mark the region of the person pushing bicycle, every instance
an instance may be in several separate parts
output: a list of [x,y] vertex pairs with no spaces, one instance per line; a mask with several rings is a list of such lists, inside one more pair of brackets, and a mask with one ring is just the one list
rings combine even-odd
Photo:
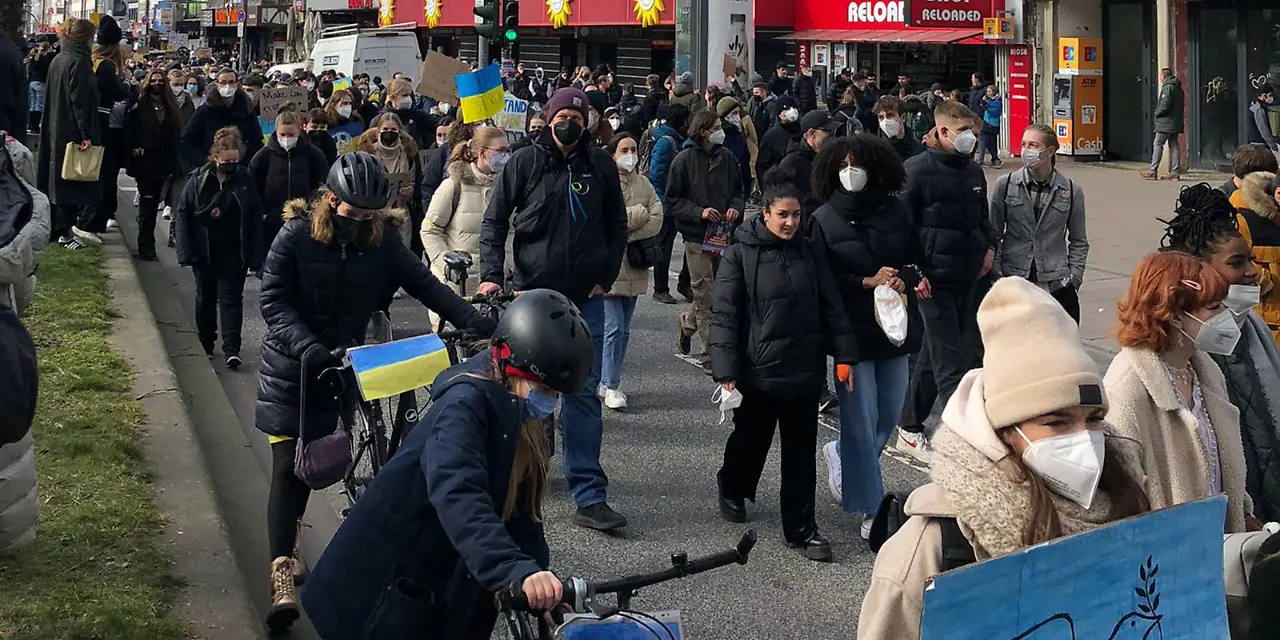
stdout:
[[498,615],[493,595],[518,584],[531,608],[544,611],[556,606],[563,594],[561,581],[547,569],[550,559],[542,523],[542,504],[548,470],[548,439],[545,429],[560,394],[578,393],[587,385],[594,362],[594,342],[581,312],[564,295],[544,288],[522,293],[499,319],[490,350],[442,372],[431,386],[432,402],[424,417],[354,505],[302,588],[302,601],[319,636],[331,640],[355,638],[425,638],[457,640],[488,640]]
[[[265,622],[272,631],[288,628],[299,616],[294,589],[295,574],[300,574],[301,564],[295,559],[298,525],[311,490],[295,473],[294,466],[301,420],[305,419],[308,440],[333,433],[338,426],[339,400],[312,387],[321,371],[340,365],[334,350],[363,343],[372,313],[384,307],[383,292],[399,287],[456,326],[483,337],[492,334],[495,324],[442,284],[402,242],[390,216],[382,212],[390,197],[391,181],[380,163],[368,153],[356,152],[341,156],[329,169],[326,184],[309,212],[301,199],[287,203],[284,214],[285,224],[274,241],[265,262],[260,297],[262,315],[267,328],[263,343],[255,421],[257,428],[268,435],[272,452],[272,475],[267,517],[271,558],[271,606]],[[305,417],[300,410],[303,385],[310,387]]]

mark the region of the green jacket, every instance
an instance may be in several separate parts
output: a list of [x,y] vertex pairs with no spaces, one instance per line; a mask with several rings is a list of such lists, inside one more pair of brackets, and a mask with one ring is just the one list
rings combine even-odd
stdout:
[[1180,81],[1174,76],[1164,83],[1161,89],[1154,114],[1154,133],[1181,134],[1184,130],[1185,95]]

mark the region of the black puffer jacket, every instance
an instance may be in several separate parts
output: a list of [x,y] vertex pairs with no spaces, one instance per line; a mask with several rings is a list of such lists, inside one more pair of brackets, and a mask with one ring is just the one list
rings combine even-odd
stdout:
[[323,183],[329,170],[323,152],[311,143],[309,136],[300,135],[294,148],[290,152],[280,146],[278,138],[273,134],[269,139],[266,146],[253,157],[249,166],[249,172],[263,202],[265,220],[269,227],[276,229],[283,225],[283,208],[285,203],[297,198],[309,199],[315,189]]
[[[912,266],[920,260],[919,236],[903,203],[891,194],[865,192],[853,194],[840,190],[813,214],[814,223],[810,229],[812,245],[822,252],[832,272],[857,341],[859,359],[863,361],[886,360],[918,351],[922,341],[923,326],[914,289],[920,278]],[[893,346],[875,320],[873,289],[863,288],[862,279],[874,277],[882,267],[895,268],[907,286],[908,314],[908,334],[903,346]]]
[[802,138],[792,143],[779,165],[781,169],[790,175],[791,182],[796,190],[804,195],[802,203],[802,214],[807,217],[823,204],[817,200],[814,195],[812,176],[812,164],[818,153]]
[[181,141],[181,151],[187,166],[197,167],[205,162],[217,130],[227,127],[236,127],[240,132],[244,146],[241,157],[241,164],[247,166],[252,157],[263,147],[263,137],[256,111],[249,97],[242,91],[238,91],[229,99],[223,99],[216,90],[212,90],[206,103],[198,108],[187,122]]
[[741,214],[745,213],[745,197],[742,191],[743,180],[738,162],[732,152],[722,146],[718,146],[709,151],[690,138],[671,163],[664,199],[668,215],[674,216],[678,230],[687,242],[702,242],[706,234],[707,222],[702,219],[702,211],[709,206],[723,214],[732,207]]
[[756,166],[757,176],[763,178],[768,171],[778,165],[786,155],[788,149],[800,134],[798,123],[785,123],[775,120],[775,126],[770,127],[761,139],[758,152]]
[[797,74],[793,83],[792,90],[792,94],[796,101],[796,105],[801,115],[801,116],[817,108],[817,95],[815,81],[811,75]]
[[986,180],[981,168],[967,156],[938,149],[931,149],[906,161],[907,185],[901,195],[919,232],[924,253],[920,267],[933,286],[964,287],[976,280],[986,252],[996,246],[997,238],[989,222]]
[[794,397],[823,388],[827,377],[826,355],[833,354],[837,363],[854,364],[859,359],[855,339],[836,291],[829,266],[805,238],[798,237],[786,242],[768,230],[761,216],[755,216],[737,229],[734,243],[722,257],[713,288],[710,346],[713,377],[717,382],[729,380],[780,397]]
[[217,219],[216,209],[234,205],[239,218],[238,243],[241,264],[252,271],[261,268],[263,252],[261,247],[263,242],[262,207],[257,192],[244,169],[240,169],[219,186],[212,163],[208,163],[190,173],[182,190],[174,215],[174,229],[175,247],[179,264],[185,266],[200,266],[228,257],[218,253],[230,246],[216,247],[211,244],[209,227],[211,219]]
[[[313,236],[312,216],[324,215],[318,226],[334,238],[332,212],[307,213],[304,201],[296,200],[285,206],[285,226],[274,240],[265,264],[260,297],[261,310],[267,329],[263,344],[255,425],[267,434],[297,437],[299,432],[299,404],[301,388],[301,359],[308,349],[319,344],[324,350],[362,344],[371,314],[381,307],[384,290],[399,287],[453,325],[489,336],[495,327],[492,320],[483,316],[435,278],[425,264],[413,256],[403,244],[398,229],[388,216],[376,215],[374,224],[384,225],[379,245],[347,244],[335,239],[323,243]],[[369,283],[385,283],[385,287],[369,286]]]

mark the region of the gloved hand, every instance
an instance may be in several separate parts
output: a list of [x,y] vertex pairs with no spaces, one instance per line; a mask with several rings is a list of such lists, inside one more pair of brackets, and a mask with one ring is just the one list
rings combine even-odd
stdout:
[[303,365],[311,376],[315,376],[325,369],[341,365],[328,348],[321,344],[316,343],[307,348],[303,354],[302,361]]
[[853,366],[846,364],[836,364],[836,377],[839,382],[845,385],[846,389],[851,391],[853,388]]

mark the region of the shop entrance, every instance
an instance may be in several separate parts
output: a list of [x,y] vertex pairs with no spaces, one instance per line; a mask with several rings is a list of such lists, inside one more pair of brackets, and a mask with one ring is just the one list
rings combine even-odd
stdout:
[[1107,157],[1111,160],[1150,160],[1153,137],[1152,126],[1152,113],[1158,89],[1158,73],[1155,53],[1154,6],[1150,4],[1111,3],[1104,7],[1103,24],[1103,38],[1110,55],[1104,56],[1104,135]]

